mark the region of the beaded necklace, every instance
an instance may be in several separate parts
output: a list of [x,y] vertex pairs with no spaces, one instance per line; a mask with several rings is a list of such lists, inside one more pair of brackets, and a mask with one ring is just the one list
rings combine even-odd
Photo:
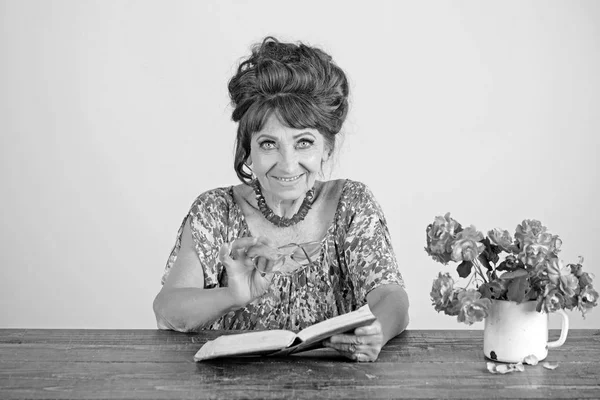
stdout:
[[288,227],[297,223],[303,220],[308,212],[311,208],[314,193],[313,189],[308,190],[304,199],[297,213],[290,218],[281,217],[275,214],[269,207],[266,202],[261,190],[260,185],[257,179],[254,179],[251,183],[255,193],[259,209],[266,219],[273,224],[279,227]]

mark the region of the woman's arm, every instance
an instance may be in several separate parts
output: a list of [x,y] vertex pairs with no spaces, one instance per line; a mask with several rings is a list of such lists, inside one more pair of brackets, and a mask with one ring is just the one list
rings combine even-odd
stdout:
[[264,264],[264,270],[270,271],[278,255],[268,239],[261,237],[257,238],[249,237],[238,238],[231,243],[222,245],[219,252],[219,261],[225,266],[228,277],[228,287],[204,289],[204,271],[195,249],[189,220],[185,223],[181,238],[181,244],[176,259],[162,288],[154,300],[153,307],[159,329],[169,329],[186,332],[196,330],[211,323],[220,317],[244,306],[264,293],[270,285],[272,274],[268,273],[263,276],[254,268],[254,258]]
[[401,286],[394,284],[380,285],[367,294],[367,302],[369,307],[380,323],[382,328],[382,337],[383,341],[382,345],[384,345],[391,339],[406,329],[409,322],[409,317],[408,313],[409,303],[408,296],[405,290]]
[[385,284],[373,289],[367,296],[367,302],[372,312],[378,319],[370,325],[356,328],[353,333],[335,335],[323,342],[324,346],[334,348],[348,358],[361,362],[377,360],[379,354],[383,346],[391,339],[403,331],[409,323],[408,308],[409,304],[407,294],[402,286],[394,284]]
[[409,303],[407,294],[403,287],[403,282],[392,246],[389,232],[382,210],[370,191],[365,185],[359,184],[354,192],[354,198],[349,207],[348,230],[344,244],[345,256],[355,292],[355,297],[361,303],[365,299],[377,320],[371,325],[357,328],[350,334],[335,335],[323,343],[337,350],[348,358],[359,361],[376,361],[381,349],[387,342],[405,329],[409,321],[408,311]]
[[228,292],[228,288],[217,288],[208,290],[199,288],[173,288],[166,290],[163,288],[156,297],[153,304],[158,329],[173,330],[183,332],[195,331],[211,323],[223,315],[240,307],[234,304],[231,296]]
[[189,219],[185,223],[181,238],[181,245],[177,257],[161,290],[156,297],[153,303],[153,307],[157,323],[158,329],[170,329],[178,331],[192,331],[212,322],[221,316],[241,306],[235,303],[227,287],[223,288],[204,289],[204,274],[194,248]]

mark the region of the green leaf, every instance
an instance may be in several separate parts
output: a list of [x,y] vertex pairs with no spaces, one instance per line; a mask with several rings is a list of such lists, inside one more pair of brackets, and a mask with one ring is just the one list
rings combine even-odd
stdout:
[[478,257],[478,259],[483,267],[484,266],[488,271],[494,270],[488,259],[485,255],[485,252]]
[[528,282],[527,276],[520,276],[522,277],[515,278],[508,283],[507,299],[510,301],[514,301],[518,303],[521,303],[526,300],[530,289],[529,280]]
[[538,294],[535,288],[531,287],[529,291],[526,296],[526,299],[524,300],[535,300],[538,296]]
[[478,291],[482,294],[482,297],[493,299],[502,299],[507,290],[506,283],[505,281],[496,280],[496,281],[489,282],[485,283],[479,287]]
[[504,261],[500,263],[496,269],[499,271],[512,271],[525,268],[524,264],[518,259],[514,256],[512,255],[508,255]]
[[505,273],[500,276],[500,279],[504,279],[505,280],[517,278],[528,275],[527,271],[523,269],[517,269],[519,270],[510,271]]
[[484,244],[485,248],[479,258],[480,260],[484,260],[486,261],[481,263],[488,269],[492,269],[490,263],[496,264],[500,260],[498,255],[501,250],[496,246],[492,244],[488,237],[486,237],[479,242]]
[[471,272],[473,265],[474,264],[470,261],[463,261],[462,263],[458,265],[457,270],[458,273],[461,278],[465,278],[469,276]]

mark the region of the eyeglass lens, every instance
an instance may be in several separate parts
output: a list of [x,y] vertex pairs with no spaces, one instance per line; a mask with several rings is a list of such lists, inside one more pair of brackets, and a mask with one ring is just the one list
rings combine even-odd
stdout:
[[[298,244],[293,243],[282,246],[278,248],[281,254],[281,259],[276,262],[273,267],[272,272],[284,275],[290,275],[302,269],[318,259],[321,246],[321,242],[307,242]],[[259,265],[254,266],[262,273],[264,273]]]

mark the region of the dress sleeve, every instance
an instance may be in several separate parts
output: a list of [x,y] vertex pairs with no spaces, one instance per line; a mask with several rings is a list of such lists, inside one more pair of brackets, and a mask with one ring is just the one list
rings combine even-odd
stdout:
[[380,206],[366,185],[358,183],[348,207],[346,218],[347,229],[344,244],[344,256],[346,260],[350,280],[353,286],[355,298],[361,304],[366,303],[366,295],[372,290],[381,285],[388,284],[396,284],[405,287],[392,246],[389,232],[384,215]]
[[213,288],[219,285],[219,280],[224,268],[219,260],[218,253],[227,236],[228,205],[224,198],[214,191],[210,191],[202,194],[195,200],[183,221],[178,231],[175,244],[168,259],[161,282],[163,285],[166,280],[171,268],[174,264],[181,245],[181,239],[184,227],[188,219],[189,219],[196,254],[204,272],[204,288]]

